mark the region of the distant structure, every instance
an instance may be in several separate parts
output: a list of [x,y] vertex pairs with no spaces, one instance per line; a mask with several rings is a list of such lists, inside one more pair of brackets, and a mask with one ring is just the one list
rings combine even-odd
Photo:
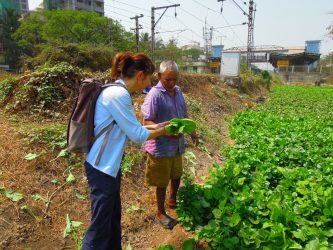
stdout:
[[47,10],[62,9],[75,10],[79,10],[92,11],[97,13],[101,15],[104,15],[104,0],[45,0],[43,1],[44,9]]
[[185,50],[194,49],[198,49],[203,51],[205,49],[202,47],[200,47],[200,43],[195,41],[191,41],[189,44],[182,46],[182,49]]
[[18,15],[22,15],[21,2],[20,0],[0,0],[0,13],[4,13],[2,12],[6,9],[14,9]]
[[21,14],[25,15],[29,13],[29,5],[28,0],[20,0],[20,2]]
[[[13,9],[19,17],[28,14],[29,10],[28,0],[0,0],[0,16],[4,13],[6,9]],[[3,39],[1,37],[0,40],[0,68],[4,69],[9,70],[9,66],[7,62],[8,61],[6,57],[6,50]],[[6,28],[0,26],[0,31],[1,33],[1,29]]]
[[312,40],[308,41],[305,41],[305,48],[306,52],[311,53],[315,53],[319,54],[320,52],[320,50],[321,40]]
[[312,40],[310,41],[305,41],[305,46],[303,51],[298,51],[298,52],[283,54],[285,53],[270,53],[269,60],[270,64],[274,67],[274,71],[278,74],[287,82],[314,82],[320,81],[321,76],[320,57],[320,48],[321,40]]
[[216,74],[220,73],[221,60],[221,56],[224,45],[212,45],[211,47],[211,51],[210,56],[208,59],[208,64],[209,72],[212,73],[216,73]]

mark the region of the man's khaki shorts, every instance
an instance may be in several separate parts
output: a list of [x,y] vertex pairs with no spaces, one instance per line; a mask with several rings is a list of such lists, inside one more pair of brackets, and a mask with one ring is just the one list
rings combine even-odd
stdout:
[[160,187],[167,187],[170,179],[180,179],[182,175],[183,171],[183,155],[177,155],[174,157],[154,157],[147,153],[146,173],[145,177],[146,185]]

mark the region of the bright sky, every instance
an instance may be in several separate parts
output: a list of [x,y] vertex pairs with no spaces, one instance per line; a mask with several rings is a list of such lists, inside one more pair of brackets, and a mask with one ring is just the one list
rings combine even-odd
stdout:
[[[175,19],[175,8],[169,8],[159,22],[156,29],[157,32],[180,30],[176,32],[161,33],[157,35],[166,41],[172,37],[177,39],[179,45],[184,45],[194,41],[200,42],[203,47],[203,28],[206,18],[208,26],[219,27],[240,24],[247,21],[247,17],[243,15],[242,11],[233,3],[233,0],[226,0],[223,5],[223,11],[221,15],[221,3],[216,0],[132,0],[105,0],[105,12],[106,16],[119,20],[124,27],[128,30],[135,26],[135,21],[129,18],[143,13],[144,17],[139,19],[139,23],[144,27],[142,31],[150,33],[151,25],[151,6],[158,7],[179,4],[182,6],[177,7],[177,16]],[[333,40],[328,37],[326,28],[333,23],[333,0],[255,0],[257,7],[255,20],[254,39],[255,45],[301,46],[304,46],[305,40],[322,40],[321,49],[321,54],[327,54],[333,51]],[[213,34],[213,45],[223,43],[226,47],[245,46],[247,42],[247,25],[242,25],[218,29]],[[34,9],[43,1],[41,0],[29,0],[29,9]],[[248,6],[243,4],[244,0],[235,0],[244,10],[248,11]],[[155,20],[157,20],[163,10],[158,10],[155,14]]]

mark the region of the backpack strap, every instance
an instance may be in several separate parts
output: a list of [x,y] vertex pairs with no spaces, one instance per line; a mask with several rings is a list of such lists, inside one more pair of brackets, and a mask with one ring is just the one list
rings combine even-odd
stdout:
[[[109,125],[105,127],[95,136],[94,141],[95,142],[100,136],[106,132],[106,134],[103,140],[103,142],[97,157],[95,163],[96,167],[100,162],[101,158],[107,143],[109,135],[114,125],[115,123],[116,125],[116,121],[112,121]],[[102,87],[105,88],[112,86],[122,87],[126,89],[128,92],[128,90],[125,85],[121,84],[113,83],[115,84],[107,84]]]
[[101,157],[103,153],[106,146],[107,141],[110,133],[115,123],[115,121],[112,121],[107,127],[103,128],[95,138],[95,140],[99,137],[106,131],[106,134],[103,140],[103,142],[99,152],[97,158],[95,162],[95,165],[98,165],[101,159]]

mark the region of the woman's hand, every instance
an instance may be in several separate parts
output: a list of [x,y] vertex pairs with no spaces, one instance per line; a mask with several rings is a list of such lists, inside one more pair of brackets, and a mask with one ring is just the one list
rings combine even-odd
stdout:
[[144,125],[145,128],[149,130],[157,130],[163,128],[170,123],[168,122],[170,121],[165,121],[167,122],[157,123],[159,124],[151,123],[153,124]]
[[160,128],[162,128],[168,125],[169,123],[169,121],[166,121],[161,123],[155,124],[157,125],[157,129]]

